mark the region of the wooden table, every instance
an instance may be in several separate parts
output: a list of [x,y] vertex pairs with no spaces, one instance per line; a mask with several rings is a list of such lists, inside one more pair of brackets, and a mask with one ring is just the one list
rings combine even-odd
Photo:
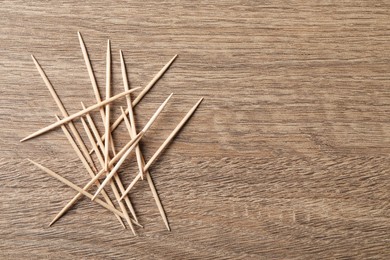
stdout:
[[[310,259],[341,258],[345,259],[390,258],[390,3],[386,1],[287,1],[205,1],[201,3],[190,1],[96,1],[46,1],[42,2],[2,1],[0,6],[0,259],[7,259],[217,259]],[[29,54],[35,54],[70,113],[80,110],[80,100],[91,106],[95,101],[77,38],[77,30],[83,34],[103,98],[104,94],[106,39],[112,40],[114,95],[123,91],[119,62],[119,48],[124,51],[131,87],[144,87],[174,54],[180,55],[173,65],[136,108],[137,125],[141,128],[158,106],[171,92],[175,93],[172,101],[142,142],[145,157],[149,158],[190,107],[201,97],[206,98],[193,117],[150,170],[173,230],[169,233],[165,228],[146,182],[139,182],[130,194],[143,227],[135,238],[129,230],[123,230],[112,214],[84,198],[50,229],[48,224],[75,192],[30,164],[27,158],[40,162],[81,186],[90,179],[59,128],[25,143],[18,142],[21,138],[55,121],[54,114],[59,111],[34,66]],[[135,176],[135,163],[131,158],[120,173],[125,185]],[[119,148],[129,139],[123,123],[113,135]],[[126,103],[121,100],[113,104],[115,117],[119,115],[119,106]],[[82,129],[78,119],[75,126]]]

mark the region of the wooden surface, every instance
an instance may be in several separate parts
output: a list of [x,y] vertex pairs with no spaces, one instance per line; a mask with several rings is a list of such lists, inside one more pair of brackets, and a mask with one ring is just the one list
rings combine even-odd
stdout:
[[[390,259],[390,6],[389,1],[203,1],[127,1],[36,1],[1,1],[0,9],[0,259],[7,259],[207,259],[316,259],[333,258],[348,259]],[[103,98],[106,39],[111,39],[113,55],[113,96],[123,90],[120,68],[119,49],[124,51],[131,87],[143,87],[174,54],[180,55],[167,73],[145,97],[135,109],[138,128],[142,127],[157,107],[171,92],[175,93],[172,101],[142,142],[145,157],[149,158],[185,113],[203,95],[205,99],[194,116],[150,170],[173,231],[166,231],[146,182],[138,183],[130,195],[144,229],[137,228],[138,236],[134,238],[129,230],[123,230],[112,214],[84,199],[51,228],[48,224],[75,192],[28,163],[26,158],[30,158],[58,172],[81,186],[88,181],[88,176],[60,129],[21,144],[21,138],[55,121],[54,113],[60,113],[32,62],[30,53],[38,59],[70,113],[78,111],[82,100],[88,105],[94,104],[94,96],[77,38],[78,29],[83,34]],[[127,185],[135,175],[136,163],[132,158],[120,173]],[[119,148],[128,140],[127,129],[122,125],[113,135]],[[118,116],[125,99],[114,103],[113,114]]]

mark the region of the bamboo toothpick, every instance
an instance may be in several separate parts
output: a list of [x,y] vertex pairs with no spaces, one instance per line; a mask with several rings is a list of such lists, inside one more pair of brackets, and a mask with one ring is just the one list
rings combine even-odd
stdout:
[[[122,157],[115,166],[106,177],[106,178],[102,183],[95,193],[93,199],[98,195],[103,188],[113,176],[117,171],[121,165],[125,160],[128,156],[130,154],[131,150],[129,149]],[[144,134],[150,127],[163,109],[166,105],[171,97],[172,97],[173,93],[160,105],[160,106],[155,113],[147,123],[139,134]]]
[[[79,158],[82,162],[87,171],[91,177],[91,178],[95,177],[95,175],[90,166],[84,157],[67,129],[65,125],[61,125],[61,129],[62,129],[66,137],[74,150]],[[114,206],[111,200],[105,191],[103,189],[102,194],[106,202],[110,205],[114,207]],[[62,211],[57,214],[53,220],[49,225],[50,226],[62,216],[65,212],[62,212]],[[121,224],[124,228],[126,228],[122,220],[119,215],[115,214]],[[82,196],[82,195],[83,194],[79,193],[75,196],[76,200]],[[98,187],[100,185],[98,181],[97,180],[96,184]],[[60,119],[56,114],[56,119],[60,121]]]
[[[87,68],[88,74],[90,78],[92,86],[97,103],[102,102],[101,97],[99,91],[94,73],[92,67],[87,50],[84,42],[80,32],[78,32],[78,36],[80,45],[85,63]],[[103,123],[105,122],[105,111],[103,107],[99,108],[100,113]],[[111,136],[109,141],[111,148],[113,150],[114,146]],[[102,146],[101,149],[105,149]]]
[[[31,56],[36,67],[40,75],[48,89],[55,102],[60,110],[63,117],[68,117],[69,115],[63,104],[60,99],[46,75],[42,68],[36,59],[32,54]],[[83,153],[84,158],[86,159],[91,166],[94,171],[97,171],[87,149],[74,124],[70,120],[69,125],[70,129],[72,133],[80,147]]]
[[[100,146],[103,147],[102,140],[101,142],[100,136],[97,130],[96,126],[93,121],[89,113],[85,115],[87,116],[86,117],[89,125],[95,138]],[[138,221],[135,211],[131,202],[128,196],[126,196],[125,199],[126,204],[135,220]],[[125,189],[118,175],[116,174],[114,177],[116,183],[119,188],[120,192],[123,193]],[[97,149],[97,154],[98,158],[102,158],[100,151]],[[115,150],[113,150],[113,154],[115,155],[116,154]],[[81,103],[83,108],[84,108],[84,104],[82,103]],[[110,170],[113,167],[109,167]],[[96,149],[94,149],[95,150],[96,152]]]
[[[92,194],[82,189],[81,188],[70,181],[51,170],[32,160],[28,159],[26,159],[30,162],[51,176],[55,178],[63,183],[87,197],[92,198]],[[97,199],[94,201],[108,210],[124,218],[124,214],[115,208],[111,206],[103,201],[99,199]],[[132,222],[137,225],[141,227],[144,227],[132,219],[131,220]]]
[[[147,163],[144,168],[144,172],[147,171],[152,164],[161,153],[163,150],[170,142],[179,131],[193,114],[201,102],[202,102],[203,98],[201,98],[190,110],[180,122],[167,138],[154,154],[149,160]],[[121,199],[123,199],[128,193],[134,185],[140,178],[141,173],[138,173],[136,177],[128,187],[125,192],[124,194],[123,192]]]
[[[157,192],[154,185],[152,178],[151,178],[149,170],[144,171],[143,170],[139,172],[143,172],[146,176],[147,181],[151,190],[160,214],[165,224],[167,229],[170,231],[170,227],[164,210]],[[131,130],[135,129],[131,127],[129,120],[126,115],[125,117],[124,115],[124,120],[130,136],[133,138],[135,132]],[[141,152],[140,156],[141,154],[142,165],[145,165],[145,161],[143,156]],[[122,107],[121,108],[123,114],[125,113]],[[127,196],[123,197],[126,198]],[[122,193],[123,195],[123,190]]]
[[112,97],[109,99],[96,104],[91,106],[84,110],[78,112],[62,119],[46,127],[41,129],[34,133],[21,140],[21,142],[25,141],[32,138],[42,134],[61,125],[79,117],[95,109],[105,105],[114,101],[117,99],[129,94],[138,89],[139,88],[136,88],[131,90],[123,92],[117,95]]
[[[130,218],[125,207],[125,206],[122,201],[119,201],[120,195],[113,181],[110,181],[110,185],[115,197],[119,203],[119,205],[125,217],[125,218],[129,225],[135,236],[136,234],[134,228],[130,220]],[[98,158],[103,168],[105,169],[105,163],[99,151],[91,132],[82,116],[80,119],[82,123],[88,138],[93,146],[93,148],[98,156]]]
[[[130,130],[132,133],[131,137],[134,138],[136,135],[136,128],[134,115],[131,98],[130,96],[126,96],[126,98],[129,114],[129,118],[132,126],[133,126]],[[128,80],[127,75],[125,63],[122,51],[120,50],[121,67],[122,77],[123,78],[124,90],[129,90]],[[141,177],[142,181],[144,179],[143,166],[141,152],[139,145],[137,145],[136,150],[136,157],[139,170],[142,174]],[[126,116],[124,111],[122,107],[121,106],[123,116],[126,120]]]
[[[144,96],[154,85],[162,76],[170,66],[177,57],[179,55],[175,55],[168,63],[164,65],[164,66],[154,77],[148,84],[140,93],[135,99],[132,103],[133,107],[135,107],[140,101]],[[124,116],[120,115],[115,122],[111,125],[110,130],[112,133],[122,121]],[[104,142],[105,137],[104,136],[104,135],[101,137]],[[129,112],[126,108],[126,114]]]

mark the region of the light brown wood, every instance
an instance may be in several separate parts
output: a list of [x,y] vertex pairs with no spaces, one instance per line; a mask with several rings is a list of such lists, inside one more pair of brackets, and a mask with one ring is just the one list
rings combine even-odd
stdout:
[[[95,178],[95,174],[86,160],[79,149],[73,138],[67,129],[65,125],[61,125],[61,129],[71,145],[73,149],[81,161],[91,178]],[[56,222],[63,214],[65,214],[68,208],[67,205],[55,216],[55,218],[50,222],[49,226],[50,226]],[[114,206],[111,200],[105,191],[103,189],[102,194],[107,204],[108,204],[114,207]],[[82,193],[78,193],[70,202],[70,203],[74,204],[82,195]],[[120,216],[115,214],[115,215],[118,219],[121,225],[125,228],[126,228]],[[56,118],[57,120],[61,120],[60,119],[57,115]],[[98,186],[99,186],[99,182],[94,183]]]
[[[141,152],[140,153],[142,169],[139,172],[142,179],[143,174],[147,174],[147,181],[152,192],[153,197],[156,203],[158,209],[162,218],[167,229],[168,230],[170,231],[170,227],[164,210],[161,202],[156,190],[155,186],[151,177],[150,174],[149,170],[144,171],[143,169],[145,164],[145,161],[143,156]],[[127,129],[131,138],[134,138],[136,135],[136,131],[132,130],[131,124],[125,113],[123,107],[121,107],[121,111],[124,116],[124,121]],[[132,111],[132,108],[129,108],[129,115]],[[129,198],[127,197],[129,196],[125,195],[123,197],[124,199]],[[120,192],[122,192],[123,195],[125,192],[125,190],[124,190]],[[135,126],[135,124],[132,125]]]
[[32,134],[31,134],[20,141],[21,142],[25,141],[32,138],[42,134],[57,127],[61,125],[77,118],[84,115],[84,114],[88,113],[93,110],[110,103],[116,100],[117,99],[129,94],[135,90],[137,89],[133,89],[128,91],[127,91],[112,97],[106,100],[91,106],[84,110],[82,110],[76,113],[64,118],[59,121],[39,130]]
[[[93,197],[92,200],[95,199],[102,190],[104,187],[111,179],[116,173],[120,167],[124,162],[130,154],[139,141],[134,143],[134,145],[129,148],[118,161],[116,164],[107,175],[104,180],[98,188]],[[159,107],[155,112],[147,123],[137,136],[141,135],[143,136],[154,122],[167,104],[171,97],[172,97],[173,93],[168,96],[168,97]]]
[[[143,171],[144,172],[148,170],[150,166],[151,166],[161,153],[173,139],[193,114],[203,100],[203,98],[201,98],[188,112],[179,123],[175,128],[165,140],[145,165]],[[139,172],[132,182],[130,184],[123,194],[120,200],[123,200],[128,193],[129,193],[131,189],[140,178],[141,178],[142,172]],[[103,182],[98,189],[99,190],[103,189],[102,188]]]
[[[101,146],[99,147],[104,147],[104,146],[101,140],[96,126],[92,118],[89,113],[85,115],[87,116],[86,117],[89,125],[92,131],[94,137],[97,141],[97,144]],[[138,222],[138,219],[132,204],[128,196],[125,196],[125,201],[134,219]],[[116,184],[117,184],[120,191],[122,194],[125,190],[124,187],[118,175],[114,175],[115,180]],[[101,157],[101,155],[100,150],[97,154],[97,156]],[[114,155],[116,155],[115,148],[113,151]],[[85,108],[84,104],[82,103],[81,103],[83,108]],[[113,167],[109,166],[109,170]],[[110,162],[111,160],[109,156]],[[96,151],[96,149],[93,150]]]
[[[390,259],[389,236],[390,124],[390,61],[390,1],[305,1],[301,0],[285,1],[131,1],[16,1],[4,0],[0,7],[0,259],[316,259]],[[151,167],[150,172],[173,231],[167,232],[147,183],[139,181],[129,193],[143,230],[137,228],[138,238],[122,229],[112,214],[83,196],[53,227],[47,227],[48,222],[77,193],[28,162],[29,158],[53,170],[82,188],[90,179],[59,127],[29,142],[19,143],[26,135],[54,122],[54,112],[62,116],[29,56],[34,53],[70,115],[77,112],[83,100],[88,106],[96,103],[76,31],[82,32],[99,89],[104,101],[106,40],[110,38],[112,46],[112,95],[123,92],[118,50],[123,49],[130,87],[144,87],[174,54],[179,54],[169,69],[134,108],[137,130],[141,130],[160,103],[170,93],[175,92],[174,99],[139,144],[147,161],[197,99],[204,96],[204,100],[193,116]],[[136,157],[131,157],[119,174],[126,189],[137,173]],[[112,134],[118,151],[130,140],[123,121]],[[120,115],[119,106],[127,106],[124,98],[112,105],[112,124]],[[104,129],[98,110],[91,113],[101,135]],[[82,138],[86,141],[80,121],[74,120]],[[140,91],[131,94],[133,102]],[[94,194],[95,185],[88,191]]]
[[[108,162],[107,164],[107,168],[103,157],[102,156],[99,151],[94,138],[83,117],[80,118],[80,119],[89,140],[92,145],[95,152],[98,156],[99,161],[102,167],[103,170],[107,172],[108,166]],[[109,182],[111,189],[113,192],[114,196],[118,202],[122,212],[124,216],[134,235],[136,235],[136,233],[132,224],[126,208],[123,202],[119,199],[120,195],[115,184],[111,179]],[[108,148],[108,141],[106,144]],[[97,198],[93,198],[93,200],[95,199]],[[104,191],[103,189],[102,192]]]

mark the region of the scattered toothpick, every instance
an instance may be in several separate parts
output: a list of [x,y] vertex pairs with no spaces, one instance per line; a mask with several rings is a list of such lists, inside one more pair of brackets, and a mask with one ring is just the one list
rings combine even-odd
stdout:
[[123,92],[106,100],[91,106],[84,110],[82,110],[76,113],[62,119],[46,127],[41,129],[34,133],[26,137],[19,142],[22,142],[32,138],[42,134],[57,127],[61,125],[77,118],[93,110],[110,103],[116,100],[117,99],[129,94],[140,88],[136,88],[128,91]]
[[[90,114],[89,113],[85,115],[87,116],[86,117],[89,125],[91,129],[95,139],[96,139],[98,144],[102,147],[104,146],[100,138],[100,136]],[[126,196],[125,199],[126,204],[135,220],[138,221],[135,211],[130,200],[128,196]],[[118,175],[113,176],[117,185],[122,194],[123,193],[125,189]],[[102,157],[100,152],[97,148],[98,153],[97,154],[101,159]],[[83,108],[85,107],[83,103],[81,103]],[[113,168],[109,164],[109,169]],[[113,153],[116,154],[115,150],[114,148]],[[111,160],[109,156],[108,158],[110,160]]]
[[[126,96],[126,99],[129,113],[129,117],[131,125],[133,126],[130,131],[131,131],[131,136],[133,139],[136,135],[136,128],[134,115],[132,102],[130,96]],[[121,69],[123,81],[125,91],[129,90],[128,80],[127,75],[126,68],[122,51],[120,49]],[[137,145],[136,150],[136,157],[139,170],[142,173],[141,176],[142,181],[144,178],[143,165],[141,151],[139,145]],[[122,107],[121,106],[122,111],[122,115],[126,121],[126,116],[124,111]]]
[[[135,99],[132,103],[133,107],[135,107],[140,101],[144,96],[154,85],[162,76],[170,66],[177,57],[179,55],[175,55],[168,63],[164,65],[164,66],[154,77],[148,84],[140,93]],[[114,131],[123,120],[124,116],[120,115],[115,122],[111,125],[110,130],[112,132]],[[104,136],[104,135],[101,137],[104,142],[105,137]],[[126,108],[126,114],[129,112]],[[90,154],[92,152],[91,150]]]
[[[101,99],[95,76],[86,47],[79,31],[78,36],[81,49],[96,100],[95,104],[86,108],[82,103],[82,110],[70,115],[68,113],[44,71],[34,56],[31,56],[38,71],[60,111],[63,119],[56,115],[56,122],[37,131],[22,139],[21,142],[40,135],[55,128],[60,127],[91,179],[83,188],[78,186],[51,170],[29,159],[28,160],[42,170],[78,192],[61,210],[54,218],[49,225],[50,226],[63,216],[82,196],[86,196],[113,213],[121,224],[125,228],[122,218],[126,220],[132,231],[136,235],[133,224],[142,227],[139,223],[132,204],[128,195],[129,192],[139,180],[146,178],[161,216],[167,229],[171,230],[164,210],[150,174],[149,168],[193,114],[203,99],[202,97],[189,111],[153,155],[146,164],[139,145],[140,141],[167,104],[173,94],[165,100],[147,122],[141,131],[137,134],[136,123],[133,109],[162,76],[177,57],[176,55],[159,71],[133,101],[129,94],[140,88],[129,89],[126,67],[122,51],[120,50],[121,71],[123,80],[124,92],[111,97],[111,45],[110,40],[107,41],[106,64],[106,90],[105,101]],[[138,173],[129,186],[125,189],[118,174],[118,170],[133,151],[135,151]],[[123,120],[130,137],[129,142],[116,154],[112,133]],[[121,114],[112,124],[110,123],[112,102],[125,96],[127,105],[126,111],[121,107]],[[73,121],[79,117],[93,150],[89,152]],[[104,134],[100,135],[90,114],[94,109],[98,109],[104,126]],[[111,189],[119,205],[120,210],[117,209],[104,188],[107,183],[110,183]],[[99,172],[91,155],[92,151],[96,153],[96,157],[101,167]],[[96,183],[97,189],[93,195],[88,190]],[[101,193],[105,201],[96,197]],[[105,177],[101,184],[99,179],[103,177]],[[126,211],[130,210],[132,217]]]
[[[124,214],[125,218],[129,225],[135,236],[136,234],[134,228],[130,220],[130,218],[123,202],[119,200],[120,196],[120,195],[113,181],[110,180],[110,185],[115,197],[118,202],[123,214]],[[93,146],[93,148],[97,154],[103,169],[107,172],[108,167],[106,169],[106,165],[99,151],[91,132],[82,116],[81,118],[80,118],[86,133],[90,142]],[[102,187],[100,185],[98,188]],[[107,165],[108,166],[108,162]]]
[[[152,192],[152,194],[164,223],[169,231],[170,231],[170,227],[164,210],[159,197],[156,190],[153,182],[151,178],[149,170],[144,171],[145,160],[142,154],[140,154],[142,162],[142,171],[140,171],[140,173],[144,173],[146,176],[147,181]],[[131,126],[129,120],[125,114],[125,112],[121,106],[121,110],[124,115],[124,119],[127,130],[128,128],[129,135],[133,138],[135,134]],[[124,194],[125,190],[121,193]],[[126,198],[127,196],[123,197]]]
[[[87,68],[88,74],[89,75],[93,90],[97,103],[102,102],[101,97],[98,88],[95,76],[92,67],[87,50],[84,42],[80,32],[78,32],[78,36],[80,45],[85,63]],[[103,107],[100,107],[99,110],[103,123],[106,121],[105,115],[105,111]],[[114,150],[114,145],[111,136],[109,142],[112,150],[113,148]],[[103,146],[100,148],[104,149]]]
[[[31,55],[32,58],[34,63],[35,64],[38,71],[54,100],[58,107],[64,117],[68,117],[69,115],[63,104],[46,75],[42,68],[39,64],[35,57]],[[71,131],[82,151],[85,158],[89,163],[94,171],[97,171],[85,145],[76,128],[72,121],[70,121],[68,125],[69,125]]]
[[[144,168],[144,172],[149,169],[149,168],[156,159],[161,153],[163,150],[170,142],[173,138],[179,131],[184,125],[195,111],[201,102],[202,102],[203,98],[201,98],[190,110],[180,122],[167,138],[154,154],[145,166]],[[122,199],[127,195],[130,190],[134,185],[140,178],[141,173],[138,173],[136,177],[128,187],[123,194],[121,198]]]
[[[125,160],[131,152],[130,148],[122,157],[115,166],[106,177],[106,178],[102,183],[95,193],[94,197],[91,199],[95,199],[96,197],[104,187],[117,171],[121,165]],[[160,106],[154,114],[149,121],[144,127],[140,133],[137,136],[141,134],[143,135],[150,127],[157,118],[172,96],[174,94],[172,93]]]
[[[63,183],[87,197],[92,199],[92,194],[82,189],[81,188],[70,181],[51,170],[32,160],[28,159],[26,159],[30,162],[47,173],[51,176],[57,179]],[[96,199],[95,202],[110,211],[124,218],[125,217],[123,213],[119,211],[114,207],[110,205],[99,199]],[[131,219],[132,223],[143,228],[143,226]]]
[[[82,162],[87,171],[91,177],[91,178],[95,178],[95,173],[94,173],[86,160],[83,156],[81,152],[70,134],[65,125],[61,125],[62,130],[74,150],[79,158]],[[50,226],[60,218],[66,211],[66,207],[58,213],[49,225]],[[102,194],[106,202],[110,205],[114,207],[114,206],[111,200],[105,191],[103,191]],[[74,202],[78,200],[82,195],[81,193],[78,193],[71,202],[75,201]],[[126,228],[122,220],[119,215],[115,214],[121,224],[124,228]],[[98,187],[100,185],[98,181],[97,180],[96,184]],[[57,121],[61,119],[56,115]]]

